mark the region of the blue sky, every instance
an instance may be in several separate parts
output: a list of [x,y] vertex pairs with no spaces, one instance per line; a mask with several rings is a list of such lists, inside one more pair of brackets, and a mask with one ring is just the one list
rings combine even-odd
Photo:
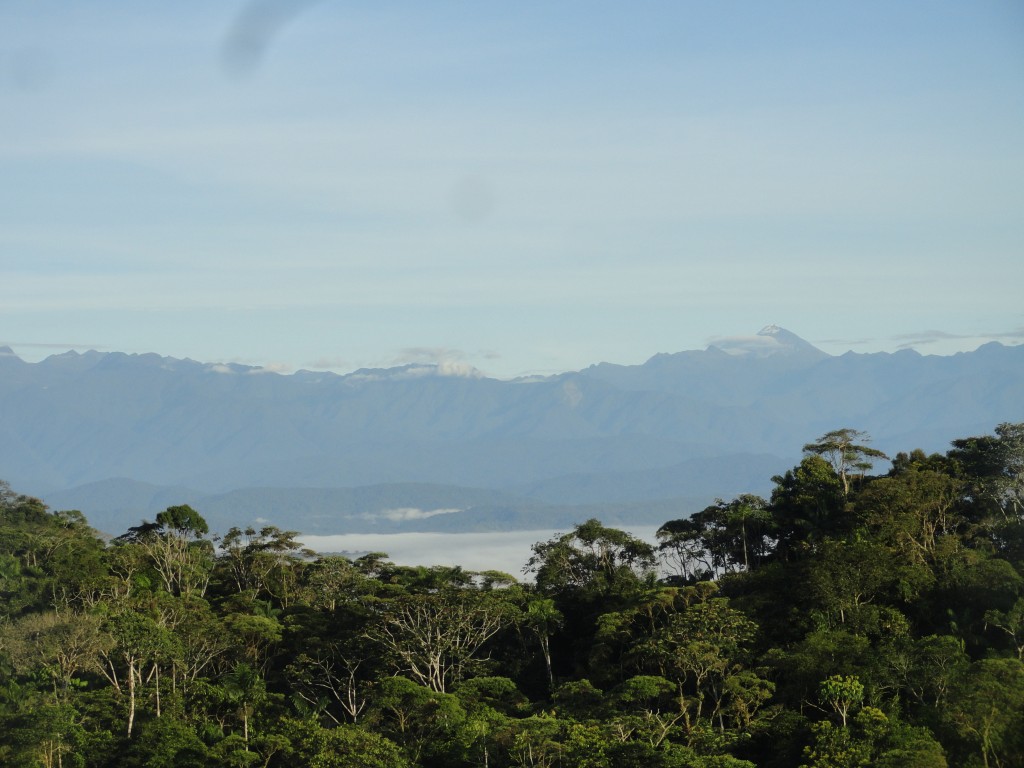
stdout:
[[946,354],[990,341],[1024,342],[1024,5],[1018,2],[444,2],[59,2],[11,0],[0,5],[0,340],[30,361],[68,348],[141,352],[296,369],[352,369],[417,361],[462,362],[499,377],[579,368],[599,360],[637,364],[655,353],[700,348],[715,337],[749,334],[770,323],[782,325],[832,353],[899,349]]

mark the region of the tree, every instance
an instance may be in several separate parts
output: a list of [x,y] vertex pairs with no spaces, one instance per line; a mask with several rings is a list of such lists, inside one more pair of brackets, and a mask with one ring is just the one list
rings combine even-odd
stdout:
[[5,482],[0,481],[0,616],[15,617],[24,611],[37,610],[80,610],[84,604],[95,600],[106,576],[102,543],[78,511],[51,513],[40,499],[14,493]]
[[339,606],[359,600],[375,587],[372,579],[366,577],[351,560],[343,556],[332,555],[318,558],[315,562],[311,563],[304,573],[304,581],[308,596],[305,601],[311,605],[331,611],[337,610]]
[[1018,660],[1024,661],[1024,598],[1018,598],[1012,607],[1005,612],[995,609],[991,609],[985,613],[985,623],[999,629],[1009,637]]
[[281,641],[283,634],[283,627],[277,616],[278,611],[265,602],[253,602],[249,611],[236,611],[225,616],[224,622],[228,631],[235,639],[236,646],[246,660],[262,669],[266,668],[271,648]]
[[667,616],[663,624],[647,637],[639,640],[631,652],[639,669],[648,674],[667,679],[676,685],[682,717],[680,723],[690,747],[699,744],[715,726],[720,734],[735,726],[747,728],[758,710],[770,696],[771,684],[759,678],[746,668],[744,662],[758,627],[740,612],[730,606],[727,599],[710,596],[708,591],[691,588],[694,601]]
[[612,692],[618,709],[628,713],[622,724],[629,732],[630,737],[639,737],[655,748],[659,747],[668,737],[678,721],[682,719],[686,713],[684,698],[678,694],[678,685],[660,676],[640,675],[628,679]]
[[[466,712],[458,698],[420,685],[404,677],[392,677],[382,680],[367,718],[383,735],[404,748],[413,762],[419,764],[427,755],[449,756],[460,751],[460,732],[466,721]],[[455,762],[449,759],[439,763],[443,765]]]
[[663,565],[671,574],[668,581],[672,583],[691,584],[714,578],[715,568],[704,538],[704,527],[703,522],[694,517],[668,521],[657,530],[656,535],[659,541],[658,550]]
[[145,552],[160,577],[164,590],[174,595],[204,594],[208,583],[213,562],[213,547],[211,542],[203,538],[209,531],[208,524],[198,512],[188,505],[169,507],[157,515],[154,523],[146,522],[131,528],[115,541],[122,544],[135,544]]
[[265,526],[258,531],[250,527],[243,530],[233,526],[220,541],[221,552],[220,561],[240,594],[247,594],[253,599],[265,595],[272,597],[284,606],[289,606],[298,591],[298,569],[300,564],[315,554],[296,541],[297,531],[284,531],[274,526]]
[[237,707],[237,711],[242,720],[244,745],[245,751],[249,751],[250,733],[250,721],[257,707],[266,697],[266,685],[258,670],[248,663],[243,662],[238,664],[229,672],[222,677],[221,684],[228,700]]
[[511,735],[517,728],[519,719],[531,710],[530,702],[519,690],[514,681],[505,677],[477,677],[462,682],[455,688],[454,693],[466,711],[467,719],[463,731],[467,737],[467,756],[476,752],[478,763],[486,768],[491,765],[492,757],[497,758],[496,763],[502,765],[499,754],[505,751]]
[[[368,639],[363,637],[347,637],[342,641],[326,643],[323,647],[301,652],[287,670],[290,683],[298,696],[310,706],[316,708],[340,726],[347,718],[352,724],[358,721],[369,701],[367,691],[369,684],[366,678],[368,673],[364,669],[377,654]],[[332,706],[340,710],[340,717],[331,712]]]
[[742,554],[742,566],[746,570],[758,565],[768,552],[768,539],[771,529],[771,516],[767,509],[767,501],[762,497],[752,494],[744,494],[724,505],[724,526],[726,534],[731,537],[731,558],[734,562],[739,561],[739,555]]
[[867,445],[870,440],[866,433],[848,428],[843,428],[826,433],[815,442],[806,444],[803,448],[804,452],[821,456],[829,462],[837,474],[842,484],[844,497],[850,494],[850,473],[856,471],[863,473],[871,468],[875,459],[888,459],[885,453]]
[[851,712],[859,708],[863,702],[864,696],[864,685],[854,676],[843,676],[835,675],[828,678],[821,683],[819,690],[819,699],[830,707],[841,719],[841,723],[844,728],[848,725],[848,718]]
[[122,747],[115,759],[118,768],[205,768],[212,765],[232,765],[228,762],[218,763],[189,723],[176,718],[164,717],[140,722],[137,736],[126,748]]
[[1024,522],[1024,423],[1002,423],[995,428],[995,436],[982,436],[960,439],[952,441],[953,448],[949,453],[949,457],[959,464],[968,480],[974,503],[983,509],[987,506],[995,509],[1004,522]]
[[390,654],[398,671],[434,691],[444,693],[452,683],[464,679],[479,663],[482,650],[489,639],[511,623],[510,606],[502,600],[500,592],[481,592],[450,589],[439,593],[405,596],[380,603],[378,619],[367,632],[367,636]]
[[850,540],[827,539],[819,546],[817,557],[807,563],[805,571],[805,591],[816,617],[824,617],[828,626],[846,625],[852,620],[851,631],[876,631],[871,621],[857,621],[857,614],[874,602],[886,609],[885,598],[912,598],[935,579],[930,570],[896,555],[889,549],[870,540],[854,538]]
[[849,723],[838,726],[826,720],[814,724],[812,728],[815,738],[814,744],[804,749],[808,761],[800,768],[938,768],[946,768],[947,764],[941,746],[923,729],[908,727],[875,707],[865,706],[852,715]]
[[143,683],[143,670],[145,665],[152,660],[166,640],[166,635],[151,617],[137,610],[136,606],[125,605],[107,618],[104,628],[113,639],[112,647],[101,651],[102,665],[101,672],[119,694],[127,696],[126,736],[132,738],[137,707],[138,691]]
[[190,598],[177,598],[162,605],[162,619],[175,635],[175,651],[172,661],[172,687],[187,686],[203,676],[215,672],[230,649],[238,643],[240,637],[229,634],[224,621],[203,598],[194,597]]
[[[744,494],[728,502],[718,498],[714,504],[695,514],[689,520],[668,522],[657,532],[662,541],[661,549],[671,551],[678,563],[682,566],[684,556],[694,558],[702,568],[687,564],[682,571],[710,575],[722,572],[731,573],[740,568],[747,570],[761,563],[768,553],[773,522],[766,500],[753,494]],[[691,541],[699,546],[692,550]]]
[[931,635],[915,640],[912,647],[909,662],[905,673],[903,690],[909,693],[911,699],[923,705],[941,709],[945,707],[948,698],[970,665],[970,660],[964,650],[964,641],[950,635]]
[[554,678],[552,668],[550,645],[550,638],[554,631],[564,623],[564,616],[557,608],[553,600],[549,598],[537,597],[530,600],[523,618],[526,626],[537,636],[545,662],[550,691],[554,688]]
[[845,513],[845,499],[840,479],[830,464],[819,455],[811,454],[803,458],[798,466],[772,479],[776,486],[771,494],[770,507],[778,540],[776,552],[785,560],[793,556],[806,554],[823,538],[850,527],[851,521]]
[[589,598],[616,596],[622,597],[634,592],[653,576],[656,558],[653,546],[621,530],[604,526],[595,518],[578,525],[569,533],[532,546],[533,553],[524,570],[535,574],[537,587],[541,593],[576,593]]
[[32,692],[33,685],[21,691],[22,704],[28,708],[26,719],[5,728],[0,721],[0,731],[22,731],[18,736],[5,732],[5,738],[17,742],[22,737],[32,745],[27,752],[47,766],[61,766],[66,757],[74,753],[74,735],[79,729],[80,713],[76,710],[72,695],[86,684],[77,674],[99,672],[101,652],[109,647],[109,638],[100,631],[100,620],[88,614],[62,614],[49,611],[28,614],[9,624],[0,625],[0,647],[21,677],[38,685],[38,693]]
[[1024,664],[1015,658],[982,659],[972,665],[949,701],[950,715],[955,727],[979,750],[985,767],[992,765],[1003,767],[1024,765],[1024,729],[1020,728],[1024,720]]
[[55,704],[50,701],[41,701],[33,696],[26,696],[25,708],[21,713],[5,717],[0,713],[0,727],[4,736],[0,741],[0,759],[5,767],[18,768],[63,768],[66,759],[68,763],[82,765],[83,753],[81,742],[83,734],[80,724],[80,715],[71,704]]
[[59,704],[66,701],[67,692],[72,686],[78,672],[99,672],[101,668],[101,654],[110,650],[113,640],[101,630],[99,618],[89,614],[60,614],[56,612],[31,613],[6,626],[0,627],[0,645],[8,654],[16,669],[28,673],[39,670],[51,683],[55,699]]
[[561,762],[563,747],[559,740],[562,729],[561,721],[545,713],[518,720],[509,748],[509,764],[518,768],[551,768]]
[[291,763],[309,768],[410,768],[410,764],[403,756],[395,743],[377,734],[352,725],[324,728],[315,722],[286,719],[284,724],[293,747],[295,762]]
[[953,534],[963,523],[962,515],[958,513],[957,507],[962,495],[962,482],[946,473],[911,464],[874,481],[858,495],[857,505],[860,516],[885,544],[894,547],[905,559],[919,563],[933,562],[940,539]]

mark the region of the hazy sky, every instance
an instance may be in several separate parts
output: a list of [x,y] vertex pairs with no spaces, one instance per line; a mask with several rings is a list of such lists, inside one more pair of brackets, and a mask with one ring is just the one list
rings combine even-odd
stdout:
[[655,353],[701,348],[713,337],[748,334],[776,322],[830,352],[893,350],[905,345],[943,354],[993,340],[1024,342],[1024,4],[1018,1],[701,2],[498,1],[140,2],[9,0],[0,5],[0,340],[28,360],[77,347],[338,371],[419,360],[463,361],[496,376],[575,369],[600,360],[635,364]]

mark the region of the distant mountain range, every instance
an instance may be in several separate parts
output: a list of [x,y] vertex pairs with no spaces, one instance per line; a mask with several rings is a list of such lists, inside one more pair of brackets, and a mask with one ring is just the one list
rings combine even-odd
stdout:
[[611,523],[657,523],[692,512],[719,496],[770,491],[770,477],[798,462],[802,445],[839,426],[865,430],[880,449],[944,451],[953,438],[988,433],[1001,421],[1024,421],[1024,347],[993,343],[953,356],[923,356],[916,352],[828,355],[787,330],[771,325],[749,339],[718,342],[704,350],[656,355],[640,366],[598,364],[574,373],[501,381],[460,366],[416,365],[337,374],[303,371],[288,376],[236,364],[209,364],[145,354],[68,352],[31,364],[0,346],[0,476],[19,491],[43,497],[54,508],[80,508],[99,529],[117,534],[171,504],[192,503],[216,528],[265,522],[306,533],[417,530],[490,530],[560,527],[596,515]]

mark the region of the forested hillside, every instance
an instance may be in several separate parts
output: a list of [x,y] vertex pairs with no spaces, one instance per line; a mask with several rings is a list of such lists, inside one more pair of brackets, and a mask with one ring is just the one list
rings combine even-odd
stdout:
[[590,519],[559,538],[536,543],[523,581],[505,573],[397,566],[380,552],[353,560],[303,551],[292,532],[271,527],[211,533],[199,510],[175,505],[104,543],[79,512],[51,512],[41,501],[0,486],[0,760],[3,766],[174,766],[430,767],[691,768],[890,766],[1024,766],[1024,424],[1001,424],[993,435],[959,438],[944,455],[912,450],[893,456],[887,474],[866,476],[878,454],[863,433],[841,428],[807,444],[801,463],[776,478],[769,499],[746,495],[716,503],[693,517],[665,522],[656,547]]

